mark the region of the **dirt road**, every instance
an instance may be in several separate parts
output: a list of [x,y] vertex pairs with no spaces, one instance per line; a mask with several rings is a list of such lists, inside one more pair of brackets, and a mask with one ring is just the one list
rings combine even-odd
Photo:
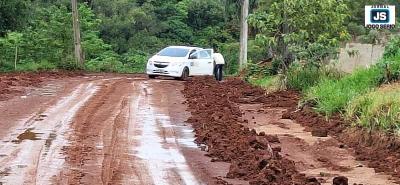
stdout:
[[185,123],[188,116],[181,91],[183,87],[183,83],[179,81],[165,80],[148,80],[139,76],[88,76],[82,77],[67,78],[48,82],[41,87],[30,91],[28,96],[17,97],[0,103],[0,130],[0,184],[119,184],[214,184],[217,176],[224,177],[229,169],[229,163],[212,163],[197,146],[194,142],[193,129]]
[[[147,185],[182,184],[194,185],[199,184],[269,185],[307,185],[332,184],[334,177],[345,176],[350,184],[377,185],[397,184],[398,179],[388,173],[378,173],[364,161],[358,161],[355,150],[333,137],[315,137],[304,125],[311,124],[322,125],[323,119],[296,111],[286,115],[288,110],[296,107],[299,98],[296,93],[290,91],[267,95],[263,91],[238,80],[231,79],[220,84],[209,78],[196,78],[187,82],[164,79],[149,80],[141,75],[87,75],[44,79],[29,88],[25,89],[11,79],[6,92],[10,92],[0,104],[0,185],[7,184],[13,185],[32,184],[42,185],[51,184],[141,184]],[[18,93],[14,93],[14,87],[19,88]]]

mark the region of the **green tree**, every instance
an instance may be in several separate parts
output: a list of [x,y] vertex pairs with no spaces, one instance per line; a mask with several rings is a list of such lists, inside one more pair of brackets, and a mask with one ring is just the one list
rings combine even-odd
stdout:
[[295,59],[304,60],[311,64],[318,66],[321,61],[335,54],[339,45],[339,41],[350,38],[344,25],[344,21],[348,16],[348,9],[345,3],[334,0],[284,0],[282,1],[275,1],[267,7],[261,6],[258,11],[251,15],[248,22],[258,31],[257,40],[266,47],[272,48],[270,50],[277,59],[283,61],[284,68]]
[[188,14],[188,24],[193,28],[196,30],[200,30],[205,28],[209,26],[222,26],[222,25],[224,21],[224,13],[223,15],[224,10],[221,5],[218,1],[210,0],[205,0],[203,1],[193,1],[189,7]]
[[25,26],[27,24],[29,15],[29,4],[28,6],[29,1],[23,0],[1,0],[0,3],[0,36],[5,36],[8,30],[9,31],[15,31],[19,30]]

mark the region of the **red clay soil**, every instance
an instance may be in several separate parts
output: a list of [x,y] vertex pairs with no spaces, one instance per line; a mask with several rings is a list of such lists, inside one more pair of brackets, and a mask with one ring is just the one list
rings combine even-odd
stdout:
[[276,106],[289,106],[297,102],[297,99],[291,99],[292,92],[283,93],[285,96],[265,95],[263,89],[255,88],[239,79],[229,79],[221,84],[211,78],[203,77],[199,77],[186,82],[183,92],[187,100],[191,116],[188,121],[194,128],[196,135],[196,143],[207,145],[208,155],[215,161],[221,161],[230,162],[231,166],[227,178],[238,178],[250,181],[250,185],[285,185],[320,184],[315,177],[307,177],[296,170],[294,162],[283,157],[279,154],[280,148],[272,148],[268,143],[279,142],[279,139],[273,136],[268,136],[263,133],[258,133],[254,130],[250,130],[241,124],[247,122],[247,120],[241,120],[242,113],[236,103],[266,102],[273,97]]
[[[399,183],[400,175],[400,140],[393,135],[381,133],[378,131],[371,132],[370,130],[362,128],[351,128],[349,123],[344,120],[339,115],[335,115],[328,119],[324,116],[318,114],[309,107],[298,108],[297,104],[293,104],[282,117],[285,119],[291,119],[304,126],[307,131],[319,133],[324,132],[344,143],[344,147],[348,146],[354,149],[355,153],[356,159],[360,161],[365,161],[368,165],[368,167],[374,168],[377,173],[384,172],[394,177]],[[285,92],[277,92],[267,96],[272,97],[267,99],[267,106],[276,107],[276,99],[288,98],[287,93]],[[296,93],[292,94],[292,100],[297,100],[299,95]]]
[[62,78],[70,76],[74,76],[78,75],[78,73],[66,72],[40,72],[38,73],[6,73],[0,74],[0,101],[1,101],[9,99],[14,96],[19,95],[23,93],[25,89],[23,88],[28,87],[36,87],[38,86],[43,82],[49,79],[55,79]]
[[[300,98],[300,93],[293,91],[283,91],[267,94],[262,89],[250,85],[238,79],[230,79],[220,84],[209,78],[195,78],[186,83],[185,94],[187,98],[192,116],[189,121],[194,125],[198,143],[207,145],[209,149],[209,155],[217,160],[227,161],[233,163],[228,177],[235,178],[254,179],[251,184],[282,184],[295,182],[302,183],[307,183],[294,169],[293,163],[283,158],[276,152],[272,156],[268,154],[267,142],[280,142],[276,137],[256,135],[255,131],[248,130],[240,124],[248,121],[240,119],[241,113],[235,103],[258,104],[262,103],[265,107],[276,108],[285,108],[289,110],[281,117],[285,119],[291,119],[305,127],[307,131],[319,134],[323,133],[328,134],[343,143],[343,147],[350,147],[354,149],[357,160],[364,161],[377,172],[383,172],[400,180],[400,140],[393,135],[381,133],[361,128],[351,128],[348,122],[344,121],[338,114],[328,119],[324,115],[317,114],[310,106],[298,107],[298,102]],[[261,171],[257,166],[264,167]],[[274,164],[269,166],[263,164]],[[278,174],[274,173],[279,170]]]

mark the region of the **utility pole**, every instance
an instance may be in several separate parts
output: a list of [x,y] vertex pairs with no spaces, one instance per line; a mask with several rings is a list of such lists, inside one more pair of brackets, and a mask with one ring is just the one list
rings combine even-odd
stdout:
[[247,54],[248,36],[248,24],[247,20],[249,12],[249,0],[242,0],[242,4],[241,23],[240,42],[240,59],[239,57],[240,70],[242,70],[246,67],[247,63]]
[[84,56],[82,51],[81,42],[80,26],[79,15],[78,9],[77,0],[71,0],[72,8],[73,27],[74,35],[74,52],[76,60],[76,61],[80,67],[82,67],[84,63]]

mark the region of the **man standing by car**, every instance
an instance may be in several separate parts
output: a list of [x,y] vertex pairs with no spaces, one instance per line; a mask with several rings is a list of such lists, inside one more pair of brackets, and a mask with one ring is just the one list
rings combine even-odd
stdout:
[[223,79],[223,67],[225,63],[224,56],[223,58],[222,54],[218,53],[218,52],[216,49],[213,57],[215,63],[214,72],[215,77],[217,81],[222,81]]

